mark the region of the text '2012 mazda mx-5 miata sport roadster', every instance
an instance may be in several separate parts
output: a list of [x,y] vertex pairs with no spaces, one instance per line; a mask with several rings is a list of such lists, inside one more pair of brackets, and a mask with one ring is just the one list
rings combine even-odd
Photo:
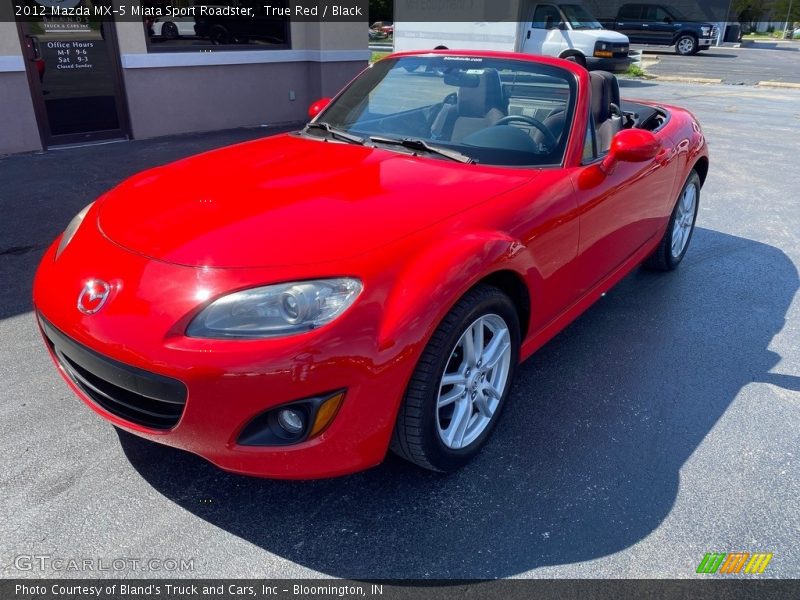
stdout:
[[151,440],[194,452],[228,471],[275,478],[317,478],[354,472],[381,463],[388,449],[425,468],[447,472],[466,464],[488,440],[506,403],[516,367],[639,264],[670,271],[682,261],[690,240],[709,161],[702,129],[691,114],[677,107],[621,101],[615,77],[564,61],[510,53],[434,51],[391,55],[367,68],[334,99],[315,102],[305,129],[205,153],[133,176],[81,211],[44,255],[34,283],[34,302],[41,332],[61,374],[90,408],[118,427]]

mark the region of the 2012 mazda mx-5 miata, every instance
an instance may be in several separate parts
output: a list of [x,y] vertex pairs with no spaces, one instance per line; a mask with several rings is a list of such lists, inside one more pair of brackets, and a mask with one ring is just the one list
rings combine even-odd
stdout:
[[687,252],[709,163],[704,134],[693,115],[677,107],[620,100],[616,78],[564,61],[518,54],[441,51],[392,55],[370,66],[333,99],[315,102],[306,128],[190,157],[131,177],[81,211],[44,255],[35,280],[34,299],[39,326],[60,373],[89,407],[118,427],[151,440],[191,451],[229,471],[276,478],[314,478],[344,474],[380,464],[389,448],[424,468],[453,471],[477,454],[498,423],[517,366],[640,263],[662,270],[674,270]]

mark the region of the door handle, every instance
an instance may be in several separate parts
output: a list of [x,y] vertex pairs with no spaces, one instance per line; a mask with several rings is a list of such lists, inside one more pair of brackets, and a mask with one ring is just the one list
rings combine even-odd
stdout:
[[531,31],[529,30],[528,29],[526,39],[530,39],[531,35]]
[[29,61],[34,61],[41,57],[37,46],[37,42],[33,35],[25,35],[25,45],[27,52],[27,57]]

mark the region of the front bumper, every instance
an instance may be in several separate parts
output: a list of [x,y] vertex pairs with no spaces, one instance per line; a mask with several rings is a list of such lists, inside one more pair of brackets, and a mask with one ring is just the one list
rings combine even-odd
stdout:
[[627,71],[633,60],[628,56],[624,57],[607,58],[593,57],[586,57],[587,69],[590,71],[597,70],[608,71],[614,73],[623,72]]
[[[199,308],[198,290],[210,298],[255,284],[274,282],[286,275],[260,270],[197,269],[154,261],[122,249],[95,232],[89,245],[84,225],[55,264],[55,243],[45,254],[34,281],[34,303],[42,328],[49,325],[74,343],[124,371],[140,372],[185,385],[185,403],[174,424],[154,428],[105,408],[65,366],[55,347],[52,330],[44,339],[61,374],[78,396],[95,412],[122,429],[148,439],[195,453],[227,471],[263,477],[307,479],[342,475],[374,466],[384,460],[399,404],[417,354],[411,350],[379,351],[376,346],[379,311],[374,310],[376,300],[367,288],[354,306],[334,323],[303,335],[263,340],[211,340],[187,338],[182,332]],[[253,418],[270,408],[298,400],[322,395],[335,390],[346,390],[344,401],[331,425],[319,436],[291,446],[244,446],[236,443],[240,432]],[[78,312],[75,302],[85,281],[95,277],[111,283],[114,290],[102,310],[89,316]],[[83,248],[89,247],[93,250],[90,258]]]

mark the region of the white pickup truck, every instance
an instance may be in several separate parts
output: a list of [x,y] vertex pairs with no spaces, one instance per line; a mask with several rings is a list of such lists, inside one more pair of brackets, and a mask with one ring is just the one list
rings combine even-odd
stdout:
[[449,21],[433,22],[395,21],[394,50],[399,51],[428,49],[441,45],[453,49],[499,50],[552,56],[572,60],[591,70],[602,70],[614,72],[626,71],[631,63],[628,38],[619,32],[607,30],[579,3],[519,3],[519,21],[485,22]]

